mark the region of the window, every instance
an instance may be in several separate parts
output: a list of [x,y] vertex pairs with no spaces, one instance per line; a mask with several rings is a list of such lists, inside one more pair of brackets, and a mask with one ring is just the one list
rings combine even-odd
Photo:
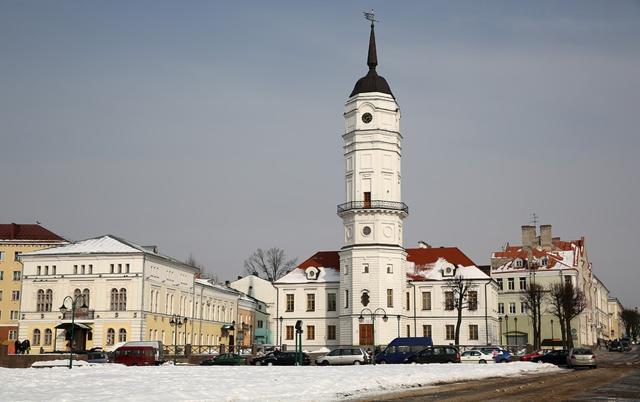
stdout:
[[42,312],[46,311],[44,306],[45,296],[44,290],[41,289],[37,291],[37,296],[36,311],[38,312]]
[[[93,266],[94,265],[90,264],[88,266],[88,274],[92,274],[93,272]],[[54,265],[54,269],[55,271],[55,267]]]
[[336,293],[328,293],[327,296],[327,301],[328,311],[336,311]]
[[514,290],[515,288],[515,282],[514,278],[508,278],[508,290]]
[[361,272],[365,273],[369,273],[369,264],[365,263],[364,265],[363,263],[363,271]]
[[73,268],[73,274],[78,274],[78,265],[74,265]]
[[110,308],[113,311],[122,311],[126,310],[126,305],[127,299],[126,290],[127,289],[123,288],[119,290],[115,288],[111,289]]
[[0,291],[0,301],[2,301],[3,296],[3,292],[1,289]]
[[41,275],[41,266],[37,266],[37,275]]
[[406,325],[406,331],[407,337],[410,337],[411,336],[410,325]]
[[286,312],[293,312],[294,310],[294,294],[287,294],[286,297]]
[[548,262],[548,261],[547,257],[543,257],[541,261],[541,266],[547,266]]
[[307,296],[307,307],[306,311],[311,312],[315,311],[315,294],[311,293],[308,293]]
[[90,290],[87,288],[85,288],[82,292],[83,300],[84,304],[88,307],[90,306]]
[[519,289],[521,290],[525,290],[526,288],[526,277],[520,277],[519,280]]
[[431,310],[431,292],[429,291],[423,291],[422,294],[422,310]]
[[452,291],[445,291],[445,310],[453,310],[454,308],[454,295]]
[[0,251],[0,261],[3,261],[4,259],[4,251]]
[[17,340],[18,332],[15,330],[11,330],[8,332],[8,336],[9,340]]
[[509,313],[511,314],[515,314],[516,312],[516,305],[513,301],[512,303],[509,303]]
[[527,304],[525,303],[521,303],[521,313],[523,314],[527,314],[528,312]]
[[392,306],[393,308],[393,290],[391,289],[387,289],[387,307],[391,308]]
[[125,266],[126,273],[129,273],[130,271],[130,264],[128,263],[126,263]]
[[119,336],[118,338],[119,342],[126,342],[127,336],[126,329],[122,328],[119,331]]
[[336,326],[334,325],[328,325],[327,328],[327,339],[330,340],[336,340]]
[[14,261],[18,261],[20,260],[20,256],[22,253],[23,252],[16,251],[14,257]]
[[82,264],[81,267],[81,273],[84,275],[86,272],[86,268],[84,264]]
[[388,274],[392,274],[393,272],[393,265],[391,264],[387,264],[387,272]]
[[478,325],[469,325],[469,340],[478,340]]
[[432,329],[431,325],[422,325],[423,335],[423,337],[431,337],[432,335]]
[[13,280],[15,281],[19,281],[21,278],[21,271],[13,271]]
[[344,268],[344,275],[348,275],[349,268],[348,265],[345,265]]
[[257,323],[257,328],[262,328],[264,327],[263,322],[262,320],[258,320]]
[[307,340],[315,340],[315,326],[311,325],[307,325],[306,329],[307,331]]
[[349,290],[345,290],[345,308],[348,308],[349,306]]
[[0,271],[0,280],[3,280],[4,272],[5,271]]
[[523,261],[519,259],[518,258],[515,262],[515,266],[519,268],[523,267]]
[[49,275],[49,266],[47,265],[45,266],[44,275]]
[[572,283],[572,281],[570,276],[564,276],[565,286],[571,285]]
[[39,329],[35,329],[33,330],[32,345],[35,346],[39,346],[41,341],[41,332]]
[[469,291],[468,294],[468,308],[470,311],[474,311],[478,309],[478,296],[477,291]]
[[288,340],[293,340],[294,336],[294,326],[286,326],[286,334],[285,339]]
[[122,264],[117,264],[118,269],[118,273],[122,273]]
[[44,332],[44,345],[46,346],[50,346],[52,343],[52,333],[51,329],[47,328]]
[[498,303],[498,313],[500,314],[504,314],[504,303]]
[[13,320],[18,320],[19,318],[19,311],[11,311],[10,314],[10,319]]
[[109,345],[114,345],[115,341],[115,331],[113,328],[109,328],[107,331],[106,344]]
[[445,338],[447,340],[453,340],[455,335],[455,329],[454,325],[446,325],[445,330],[446,333]]
[[56,267],[54,264],[52,267],[52,275],[56,275]]
[[110,264],[110,273],[114,274],[113,273],[115,272],[114,265],[115,264]]
[[410,310],[410,292],[406,292],[406,298],[405,302],[406,310]]
[[12,291],[12,301],[15,301],[20,300],[20,291],[14,291],[16,290]]

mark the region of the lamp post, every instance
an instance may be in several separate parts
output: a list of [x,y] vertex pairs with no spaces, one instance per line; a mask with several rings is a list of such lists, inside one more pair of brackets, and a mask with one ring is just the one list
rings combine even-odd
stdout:
[[173,314],[171,319],[169,322],[170,325],[175,328],[174,333],[174,354],[173,361],[174,365],[176,365],[177,355],[177,341],[178,329],[182,327],[183,323],[183,317],[181,317],[175,314]]
[[515,334],[516,340],[515,345],[517,348],[518,339],[518,335],[517,320],[518,322],[517,317],[514,317],[515,329]]
[[505,333],[505,343],[507,347],[509,344],[508,336],[509,332],[509,326],[508,322],[509,316],[507,315],[505,315],[506,330]]
[[282,345],[282,338],[283,320],[284,320],[283,316],[280,316],[279,319],[280,330],[279,331],[279,346],[281,349]]
[[383,315],[382,318],[384,322],[388,322],[388,317],[385,310],[379,307],[372,311],[372,310],[368,308],[361,309],[360,315],[358,319],[360,323],[364,322],[364,318],[363,313],[367,313],[370,315],[372,322],[372,334],[373,350],[374,348],[373,355],[374,353],[373,363],[375,366],[375,318],[379,311],[381,311]]
[[502,317],[499,317],[498,322],[499,320],[499,341],[501,345],[502,343]]
[[70,296],[66,296],[63,300],[60,310],[63,315],[63,320],[65,313],[69,310],[66,306],[67,299],[71,301],[71,335],[69,355],[69,369],[72,369],[74,341],[75,318],[76,306],[80,299],[82,300],[82,304],[79,309],[83,312],[86,312],[88,309],[85,299],[83,295],[80,294],[74,297]]
[[235,326],[236,322],[234,319],[232,322],[232,326],[233,334],[231,340],[233,341],[233,345],[230,345],[230,351],[231,353],[235,352],[236,348],[236,331]]
[[397,336],[399,339],[400,335],[400,326],[401,316],[399,315],[396,316],[397,320]]
[[553,342],[554,336],[554,320],[552,319],[550,320],[551,328],[551,339]]
[[186,349],[187,341],[187,324],[188,318],[185,316],[183,319],[183,323],[185,328],[184,335],[184,351],[185,357],[187,354],[187,347]]

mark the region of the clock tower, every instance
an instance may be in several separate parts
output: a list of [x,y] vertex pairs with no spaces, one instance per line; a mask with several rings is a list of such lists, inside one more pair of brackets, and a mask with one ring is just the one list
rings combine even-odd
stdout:
[[340,252],[340,344],[370,346],[388,343],[399,334],[405,311],[403,305],[406,286],[406,253],[403,247],[403,222],[408,214],[408,208],[401,199],[401,153],[402,137],[399,126],[400,110],[386,80],[376,72],[377,59],[373,15],[367,15],[371,22],[371,27],[367,63],[369,70],[365,76],[358,80],[345,105],[344,162],[345,202],[337,206],[338,216],[343,220],[344,244]]

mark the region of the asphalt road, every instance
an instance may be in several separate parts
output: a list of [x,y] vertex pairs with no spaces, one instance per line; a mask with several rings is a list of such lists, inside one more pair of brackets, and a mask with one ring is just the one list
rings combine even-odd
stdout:
[[445,401],[528,401],[544,399],[546,401],[577,401],[594,400],[640,401],[640,348],[636,347],[632,351],[624,353],[601,351],[597,353],[598,369],[566,369],[559,373],[526,375],[509,378],[496,378],[420,388],[376,397],[375,400],[399,401],[428,401],[432,400]]

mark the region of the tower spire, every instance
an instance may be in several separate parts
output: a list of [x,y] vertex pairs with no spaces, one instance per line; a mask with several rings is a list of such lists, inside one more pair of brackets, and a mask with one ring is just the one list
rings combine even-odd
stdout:
[[365,19],[369,20],[371,22],[371,26],[369,46],[368,53],[367,64],[371,70],[375,70],[378,63],[377,60],[377,53],[376,48],[374,26],[374,22],[376,22],[375,17],[373,10],[370,12],[364,12]]

